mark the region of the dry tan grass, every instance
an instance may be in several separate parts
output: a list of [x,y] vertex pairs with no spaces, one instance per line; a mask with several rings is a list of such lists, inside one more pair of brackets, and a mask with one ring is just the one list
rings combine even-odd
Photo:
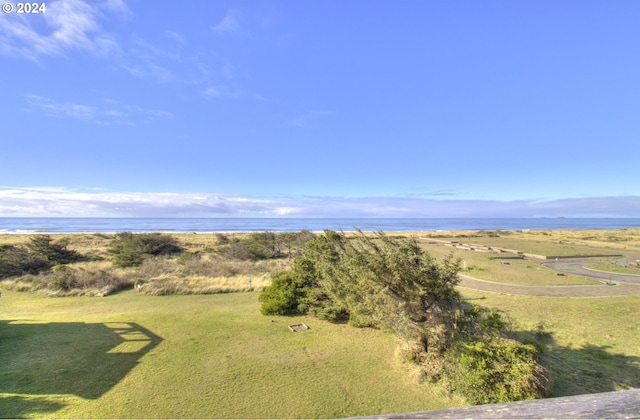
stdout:
[[85,262],[81,263],[71,264],[49,272],[33,275],[29,274],[18,277],[2,280],[2,287],[8,290],[19,291],[36,291],[52,297],[69,296],[106,296],[118,290],[132,287],[133,283],[128,272],[121,270],[114,270],[109,262]]
[[533,230],[495,231],[491,232],[473,231],[429,232],[420,233],[421,237],[442,238],[450,238],[464,241],[477,242],[483,242],[483,238],[492,237],[492,241],[497,242],[501,240],[511,242],[530,242],[571,244],[596,248],[604,248],[635,251],[640,251],[640,228],[630,228],[628,229],[600,230]]
[[191,294],[210,294],[219,293],[242,292],[254,290],[264,290],[271,282],[271,276],[267,273],[256,276],[241,275],[226,277],[212,277],[194,276],[178,277],[174,275],[162,275],[139,283],[138,291],[143,294],[152,295]]

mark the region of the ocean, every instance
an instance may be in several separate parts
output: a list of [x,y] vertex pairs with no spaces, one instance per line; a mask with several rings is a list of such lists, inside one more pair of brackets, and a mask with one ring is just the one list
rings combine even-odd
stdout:
[[640,218],[0,218],[0,234],[25,234],[38,233],[42,234],[75,233],[159,232],[192,233],[226,232],[224,233],[269,231],[278,232],[308,230],[316,232],[326,229],[352,231],[357,228],[363,231],[374,231],[381,230],[391,232],[469,230],[568,230],[640,228]]

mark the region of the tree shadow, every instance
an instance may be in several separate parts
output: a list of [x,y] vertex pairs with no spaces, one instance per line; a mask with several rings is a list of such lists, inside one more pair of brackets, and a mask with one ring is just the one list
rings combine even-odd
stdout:
[[558,345],[551,332],[538,331],[521,331],[517,333],[518,339],[525,342],[531,342],[542,348],[541,363],[548,371],[553,382],[551,393],[552,397],[570,396],[613,391],[635,388],[640,388],[640,357],[611,352],[613,346],[609,345],[600,346],[591,344],[586,344],[579,347]]
[[65,404],[56,401],[52,401],[44,397],[26,397],[12,395],[14,396],[4,396],[0,397],[0,417],[5,418],[27,418],[40,413],[49,413],[54,412],[64,407]]
[[2,416],[19,417],[31,413],[51,412],[60,408],[60,403],[48,401],[45,397],[31,398],[38,395],[69,394],[88,399],[96,399],[112,388],[134,368],[142,357],[161,342],[162,338],[136,323],[84,323],[80,322],[62,323],[42,323],[22,321],[0,321],[0,394],[14,394],[0,398],[0,412]]

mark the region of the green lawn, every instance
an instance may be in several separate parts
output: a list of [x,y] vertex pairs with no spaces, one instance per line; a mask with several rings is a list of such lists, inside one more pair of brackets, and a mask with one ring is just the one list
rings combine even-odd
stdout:
[[[620,253],[623,249],[627,252],[627,247],[620,245],[628,242],[620,242],[616,235],[624,236],[622,230],[613,230],[611,231],[602,231],[610,233],[610,238],[602,238],[598,241],[586,241],[582,238],[590,238],[589,231],[551,231],[501,232],[496,236],[492,236],[486,232],[452,232],[436,234],[430,233],[422,234],[424,238],[434,237],[441,240],[452,241],[516,250],[531,254],[553,256],[581,256],[599,254],[607,255]],[[635,244],[635,241],[628,244]]]
[[[74,297],[49,298],[30,293],[5,292],[0,300],[0,411],[3,417],[110,418],[223,418],[314,418],[341,417],[434,409],[465,404],[425,384],[418,385],[395,356],[396,343],[393,337],[379,331],[332,324],[305,317],[263,317],[258,311],[257,292],[216,295],[152,297],[126,292],[103,298]],[[538,335],[547,341],[544,362],[554,377],[553,395],[562,396],[640,387],[640,297],[580,299],[522,297],[465,291],[465,296],[483,305],[505,309],[517,333],[530,336],[541,325]],[[311,329],[291,334],[286,325],[304,321]]]
[[537,286],[580,285],[600,284],[599,281],[579,276],[558,276],[556,271],[541,265],[542,261],[517,259],[509,258],[510,254],[495,254],[478,252],[427,243],[422,240],[421,247],[437,258],[441,258],[452,252],[455,258],[459,258],[466,264],[467,270],[463,269],[460,273],[484,280],[520,285]]
[[640,276],[640,268],[631,266],[627,267],[623,267],[615,264],[609,263],[600,263],[598,264],[593,264],[586,266],[588,268],[601,271],[617,273],[626,274],[631,274]]
[[[125,292],[104,298],[73,297],[49,298],[30,293],[5,292],[0,300],[0,409],[1,417],[109,418],[327,418],[433,409],[465,404],[462,400],[450,398],[424,384],[419,386],[395,357],[396,342],[392,335],[377,331],[327,323],[310,318],[267,317],[259,315],[258,293],[186,296],[151,297]],[[311,329],[292,334],[287,325],[305,322]]]
[[640,296],[601,298],[546,298],[513,296],[464,290],[464,295],[483,306],[495,306],[505,311],[512,322],[514,330],[519,332],[522,337],[536,335],[544,341],[546,346],[542,362],[550,371],[554,379],[553,392],[555,396],[576,395],[640,387]]

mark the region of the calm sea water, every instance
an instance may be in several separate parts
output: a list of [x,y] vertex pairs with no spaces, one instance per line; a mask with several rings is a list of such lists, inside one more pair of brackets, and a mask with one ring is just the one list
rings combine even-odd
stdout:
[[304,229],[319,231],[326,229],[352,231],[356,228],[366,231],[432,231],[455,230],[545,230],[617,229],[640,227],[640,218],[0,218],[0,233],[90,233],[101,232],[105,233],[126,232],[211,232],[298,231]]

